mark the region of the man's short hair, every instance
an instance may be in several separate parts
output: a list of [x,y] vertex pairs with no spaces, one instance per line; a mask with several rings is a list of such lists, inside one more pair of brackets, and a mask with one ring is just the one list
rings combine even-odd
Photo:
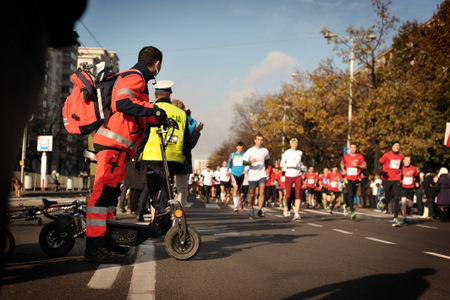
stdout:
[[264,138],[262,134],[261,133],[257,133],[254,138],[257,139],[255,138],[260,137]]
[[239,141],[237,144],[237,146],[244,146],[243,142]]
[[160,61],[162,62],[162,58],[163,58],[162,52],[158,49],[152,46],[148,46],[141,49],[138,56],[138,62],[143,64],[147,66],[152,66],[155,62]]

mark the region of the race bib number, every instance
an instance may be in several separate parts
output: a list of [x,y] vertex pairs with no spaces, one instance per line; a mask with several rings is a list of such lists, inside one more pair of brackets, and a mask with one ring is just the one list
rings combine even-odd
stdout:
[[311,185],[315,183],[315,180],[313,179],[308,179],[308,184],[309,184]]
[[404,177],[403,180],[403,184],[405,185],[409,185],[413,184],[413,177]]
[[390,168],[393,169],[399,169],[400,167],[401,160],[390,160]]
[[332,189],[333,188],[337,188],[338,186],[338,182],[336,181],[332,181],[331,184]]
[[280,180],[281,182],[285,182],[285,176],[281,176]]
[[235,157],[233,160],[233,166],[242,166],[243,164],[243,158],[242,156],[240,157]]
[[347,175],[352,176],[357,176],[357,168],[352,167],[348,167],[347,170]]

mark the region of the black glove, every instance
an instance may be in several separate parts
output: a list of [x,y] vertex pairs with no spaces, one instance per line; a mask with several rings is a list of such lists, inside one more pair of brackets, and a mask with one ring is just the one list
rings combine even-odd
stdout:
[[173,119],[171,118],[167,118],[164,123],[164,125],[168,128],[172,128],[179,129],[178,123]]
[[163,124],[167,118],[167,116],[166,112],[162,109],[158,108],[156,108],[155,115],[156,120],[161,124]]
[[381,176],[384,176],[382,177],[387,178],[388,173],[384,171],[382,173],[381,171]]

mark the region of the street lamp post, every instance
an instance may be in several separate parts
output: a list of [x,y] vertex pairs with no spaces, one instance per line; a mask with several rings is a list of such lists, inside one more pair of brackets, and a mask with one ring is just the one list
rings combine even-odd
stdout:
[[[327,32],[325,34],[324,32],[324,37],[329,40],[333,38],[345,38],[350,40],[350,49],[351,53],[350,60],[350,77],[349,90],[348,113],[348,125],[347,142],[347,146],[348,150],[350,148],[351,134],[352,107],[352,101],[353,97],[352,90],[352,86],[354,79],[353,73],[354,71],[354,62],[355,58],[354,49],[354,40],[359,38],[360,37],[342,36],[335,33]],[[371,40],[375,39],[377,37],[374,35],[370,35],[366,37]]]

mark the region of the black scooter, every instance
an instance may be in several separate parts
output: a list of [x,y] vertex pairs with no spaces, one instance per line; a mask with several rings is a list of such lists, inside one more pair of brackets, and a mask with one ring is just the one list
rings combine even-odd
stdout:
[[[151,237],[157,237],[166,231],[164,243],[167,253],[174,258],[180,260],[186,260],[191,258],[196,255],[200,248],[201,242],[201,238],[198,232],[194,227],[187,225],[185,214],[180,202],[174,199],[172,190],[173,184],[170,179],[167,159],[166,154],[166,146],[170,143],[175,128],[179,128],[177,124],[173,119],[167,119],[164,125],[157,130],[161,143],[161,151],[166,181],[170,198],[166,207],[159,212],[151,223],[147,225],[118,222],[113,222],[107,223],[107,230],[106,237],[110,243],[127,246],[136,246]],[[73,248],[76,237],[85,237],[85,207],[81,206],[81,202],[72,203],[73,210],[68,214],[62,214],[50,217],[55,219],[41,230],[39,241],[41,249],[47,254],[53,257],[62,256],[66,254]],[[163,227],[167,218],[172,221],[170,229]],[[55,203],[44,202],[44,207],[52,207]],[[49,214],[44,212],[48,218]],[[168,133],[172,130],[172,134]],[[165,133],[167,138],[164,138]]]

